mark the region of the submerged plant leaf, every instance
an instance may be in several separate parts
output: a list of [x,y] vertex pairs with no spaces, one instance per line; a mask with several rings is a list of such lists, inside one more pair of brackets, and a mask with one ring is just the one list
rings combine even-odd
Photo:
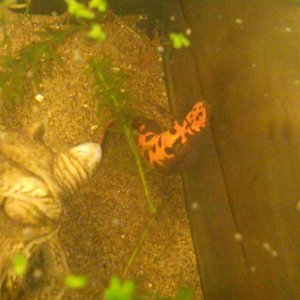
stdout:
[[185,47],[189,47],[191,43],[190,42],[188,38],[184,35],[185,34],[181,32],[179,33],[171,33],[170,32],[169,37],[172,42],[174,48],[179,49]]
[[106,36],[101,26],[97,24],[93,24],[92,27],[88,33],[88,36],[93,39],[100,41],[104,41],[106,37]]
[[96,76],[96,80],[93,86],[93,92],[95,97],[102,97],[106,105],[110,110],[116,119],[119,120],[120,114],[123,114],[125,107],[126,102],[128,102],[128,93],[124,91],[123,87],[126,81],[127,77],[126,75],[118,70],[114,71],[108,59],[103,59],[98,61],[92,61],[90,64],[90,69],[92,73]]
[[76,276],[71,274],[66,276],[64,282],[66,287],[67,286],[68,288],[77,289],[81,289],[85,287],[87,283],[87,278],[85,276],[81,275]]
[[121,282],[119,278],[115,277],[113,277],[110,282],[110,284],[108,288],[104,291],[104,300],[132,300],[136,299],[135,294],[135,285],[133,281],[129,281]]
[[95,8],[100,12],[105,12],[107,9],[107,2],[104,0],[91,0],[89,3],[89,7],[91,8]]
[[17,253],[13,258],[13,269],[16,275],[21,276],[25,274],[27,267],[27,259],[23,254],[19,253]]
[[93,11],[92,11],[88,8],[82,3],[80,3],[75,0],[65,0],[68,6],[68,12],[72,15],[79,19],[81,18],[86,19],[92,20],[91,19],[95,18],[95,15]]
[[26,94],[33,86],[38,87],[41,80],[43,71],[45,71],[48,76],[52,76],[53,61],[61,62],[61,58],[57,55],[55,48],[58,44],[64,41],[77,27],[72,27],[67,31],[60,31],[46,30],[42,33],[38,31],[38,34],[47,37],[44,41],[33,43],[22,48],[16,56],[9,54],[0,56],[0,83],[2,103],[6,109],[12,110],[16,104],[22,104]]

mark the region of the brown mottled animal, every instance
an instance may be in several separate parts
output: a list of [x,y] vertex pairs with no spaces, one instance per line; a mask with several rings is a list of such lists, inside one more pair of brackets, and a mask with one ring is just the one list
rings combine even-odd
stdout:
[[[44,143],[43,138],[45,127],[43,123],[37,123],[28,128],[20,130],[0,130],[0,250],[0,300],[27,299],[33,300],[52,299],[60,299],[63,295],[63,278],[69,272],[64,253],[61,247],[57,236],[59,229],[59,222],[62,210],[62,201],[70,197],[82,186],[86,183],[93,174],[101,159],[102,154],[100,144],[94,143],[87,143],[79,145],[65,151],[55,153]],[[15,254],[21,254],[28,259],[28,269],[23,277],[17,276],[12,268],[12,262]]]

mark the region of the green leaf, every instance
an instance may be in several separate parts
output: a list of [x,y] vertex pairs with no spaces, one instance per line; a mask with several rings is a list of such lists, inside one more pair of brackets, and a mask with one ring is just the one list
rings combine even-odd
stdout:
[[134,282],[130,281],[126,281],[122,283],[117,277],[113,277],[111,280],[109,287],[104,291],[104,300],[132,300],[136,299],[135,296],[135,286]]
[[189,47],[191,43],[190,42],[188,38],[182,33],[170,33],[169,36],[170,39],[174,48],[179,49],[185,47]]
[[101,42],[105,40],[106,36],[104,32],[103,31],[101,26],[97,24],[93,24],[91,29],[88,33],[88,37],[89,37],[96,40],[101,41]]
[[25,274],[27,267],[27,259],[23,254],[19,253],[18,253],[14,256],[13,261],[13,269],[16,274],[16,275],[21,276]]
[[25,46],[15,55],[9,53],[6,55],[0,56],[0,76],[1,98],[0,104],[10,113],[14,111],[16,104],[23,104],[26,95],[34,85],[38,87],[42,77],[42,75],[45,71],[50,77],[53,67],[53,61],[62,62],[61,58],[57,55],[55,47],[60,43],[63,43],[69,35],[77,29],[76,25],[71,27],[71,28],[65,31],[54,31],[50,29],[47,29],[43,32],[37,32],[38,35],[44,39],[42,41]]
[[68,6],[68,12],[72,15],[79,19],[82,18],[87,19],[91,19],[95,18],[95,13],[90,10],[82,3],[80,3],[75,0],[65,0]]
[[64,281],[65,285],[69,288],[76,289],[80,289],[85,287],[87,283],[87,278],[85,276],[81,275],[77,276],[71,274],[66,276]]
[[105,12],[107,9],[107,2],[104,0],[91,0],[89,3],[89,7],[91,8],[95,8],[100,12]]

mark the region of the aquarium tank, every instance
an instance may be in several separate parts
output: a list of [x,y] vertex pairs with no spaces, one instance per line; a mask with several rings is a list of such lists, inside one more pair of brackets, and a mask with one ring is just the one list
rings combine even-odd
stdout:
[[300,156],[300,1],[292,0],[187,0],[1,0],[0,5],[0,295],[0,300],[225,300],[300,299],[300,186],[299,182]]

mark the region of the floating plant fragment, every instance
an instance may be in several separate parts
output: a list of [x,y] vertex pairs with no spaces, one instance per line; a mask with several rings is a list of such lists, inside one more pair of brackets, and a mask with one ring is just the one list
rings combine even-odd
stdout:
[[191,44],[189,40],[184,34],[185,33],[179,32],[181,33],[171,33],[170,32],[169,37],[172,42],[173,47],[177,49],[182,49],[180,48],[186,47],[186,48],[190,46]]
[[68,5],[68,12],[72,15],[79,19],[83,18],[84,19],[91,19],[95,18],[95,16],[94,12],[90,10],[82,3],[80,3],[75,0],[65,0],[65,1]]
[[87,283],[87,279],[86,277],[82,275],[78,275],[78,276],[70,274],[66,276],[64,282],[66,287],[73,289],[81,289],[85,287]]
[[91,8],[95,8],[100,12],[105,12],[107,9],[107,2],[104,0],[91,0],[89,3],[89,7]]
[[13,258],[13,269],[16,275],[20,276],[24,275],[27,269],[27,261],[26,257],[22,254],[21,253],[17,253]]
[[121,282],[120,278],[114,277],[110,280],[110,284],[108,288],[104,291],[104,300],[132,300],[136,299],[135,294],[135,286],[134,282],[128,280],[128,281]]
[[106,36],[101,26],[97,24],[93,24],[92,27],[88,33],[88,37],[93,38],[91,39],[97,40],[101,42],[105,40]]

